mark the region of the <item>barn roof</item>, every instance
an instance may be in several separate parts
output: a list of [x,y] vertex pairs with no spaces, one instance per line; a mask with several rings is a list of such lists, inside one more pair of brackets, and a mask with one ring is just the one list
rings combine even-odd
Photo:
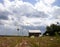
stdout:
[[39,30],[29,30],[29,33],[41,33],[41,31]]

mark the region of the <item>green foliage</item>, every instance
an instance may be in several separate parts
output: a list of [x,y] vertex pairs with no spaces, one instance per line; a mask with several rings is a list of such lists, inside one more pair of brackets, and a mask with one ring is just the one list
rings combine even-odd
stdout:
[[46,35],[47,33],[51,36],[60,35],[60,25],[52,24],[51,25],[46,27],[46,32],[43,34]]

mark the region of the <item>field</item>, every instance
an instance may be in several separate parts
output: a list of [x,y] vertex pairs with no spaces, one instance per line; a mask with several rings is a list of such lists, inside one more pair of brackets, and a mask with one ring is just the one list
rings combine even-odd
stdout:
[[24,37],[14,36],[15,37],[11,36],[10,37],[6,36],[3,36],[5,37],[0,36],[0,47],[60,47],[60,37],[49,37],[51,36],[38,37],[32,38],[28,37]]

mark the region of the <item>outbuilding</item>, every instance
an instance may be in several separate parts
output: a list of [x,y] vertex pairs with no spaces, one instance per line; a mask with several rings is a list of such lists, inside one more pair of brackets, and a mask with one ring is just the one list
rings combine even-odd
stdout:
[[32,36],[38,37],[41,36],[41,31],[39,30],[29,30],[29,37]]

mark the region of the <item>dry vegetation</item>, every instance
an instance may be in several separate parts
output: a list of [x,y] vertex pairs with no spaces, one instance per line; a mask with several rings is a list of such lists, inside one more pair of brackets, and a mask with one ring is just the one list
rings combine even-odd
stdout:
[[38,37],[34,38],[24,37],[8,37],[4,36],[6,37],[0,37],[0,47],[60,47],[60,37],[52,37],[48,36],[37,38]]

